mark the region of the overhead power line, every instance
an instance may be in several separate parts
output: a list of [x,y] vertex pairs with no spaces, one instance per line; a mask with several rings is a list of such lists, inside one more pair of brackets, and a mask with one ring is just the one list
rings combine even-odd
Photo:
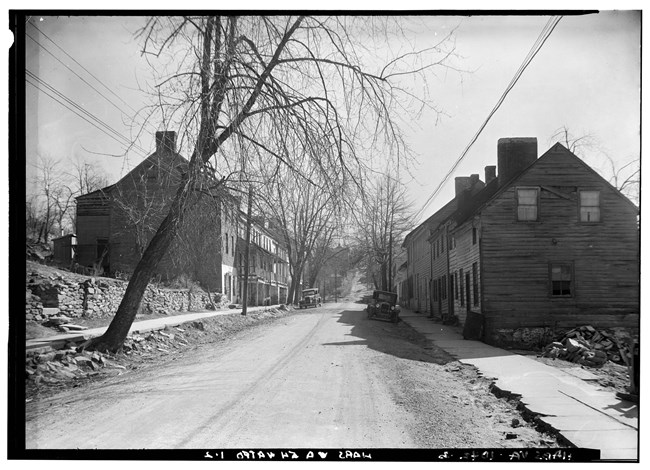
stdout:
[[[50,91],[68,103],[86,116],[91,119],[111,133],[122,142],[119,142],[128,146],[128,147],[132,147],[146,154],[146,150],[134,144],[126,137],[99,118],[85,109],[80,105],[70,98],[66,96],[44,80],[35,75],[34,73],[26,69],[27,76],[45,87]],[[38,88],[42,91],[44,89]]]
[[[42,88],[39,83],[42,83],[37,79],[35,80],[28,74],[26,82],[34,87],[38,90],[75,114],[108,136],[122,145],[128,145],[121,139],[117,137],[99,124],[91,120],[86,116],[87,112],[71,102],[69,105],[69,100],[55,91],[51,91],[47,88]],[[138,152],[141,156],[146,156],[146,154],[141,154]]]
[[[41,30],[34,24],[32,26],[44,37],[48,40],[64,54],[105,88],[109,92],[135,113],[138,113],[134,108],[117,94],[108,86],[100,79],[91,72],[68,53],[65,50],[65,49],[58,44],[51,38]],[[32,38],[37,44],[45,49],[40,43]],[[51,55],[53,54],[48,51]]]
[[[127,150],[132,149],[141,157],[147,158],[147,151],[129,141],[126,137],[120,134],[105,123],[93,115],[82,107],[36,76],[30,71],[26,70],[27,75],[26,82],[62,106],[71,111],[79,117],[121,145]],[[171,175],[173,171],[169,167],[154,159],[151,163],[166,174]]]
[[522,63],[496,104],[482,124],[477,132],[447,173],[443,179],[438,185],[421,208],[415,215],[416,221],[420,217],[440,191],[443,186],[447,181],[465,157],[469,150],[476,141],[492,117],[496,112],[504,101],[510,91],[515,85],[525,70],[544,44],[563,16],[555,16],[550,18],[544,27]]
[[75,71],[54,54],[47,48],[40,43],[30,35],[26,32],[26,36],[27,36],[46,52],[50,55],[57,61],[76,76],[83,82],[96,92],[115,108],[122,113],[126,115],[128,114],[121,108],[111,99],[104,94]]

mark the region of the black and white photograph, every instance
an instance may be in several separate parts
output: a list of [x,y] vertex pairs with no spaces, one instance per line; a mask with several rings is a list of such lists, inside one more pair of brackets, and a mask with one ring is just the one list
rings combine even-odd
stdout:
[[[641,295],[642,10],[629,8],[554,10],[327,10],[328,4],[301,9],[227,10],[217,2],[208,10],[10,10],[8,206],[9,258],[8,459],[371,462],[639,462]],[[25,314],[20,301],[25,230]]]

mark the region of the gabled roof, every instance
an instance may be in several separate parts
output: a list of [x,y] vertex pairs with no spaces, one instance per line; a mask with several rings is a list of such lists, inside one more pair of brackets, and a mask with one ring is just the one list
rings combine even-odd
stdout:
[[468,219],[481,207],[494,196],[499,189],[498,178],[495,178],[487,184],[484,188],[473,196],[470,196],[466,202],[460,204],[458,210],[447,219],[453,219],[456,224],[459,225],[463,223]]
[[115,185],[116,184],[113,184],[108,186],[88,193],[75,197],[75,201],[76,200],[97,195],[98,193],[101,194],[108,194],[112,190]]
[[417,227],[406,236],[401,247],[405,247],[409,237],[413,236],[416,232],[426,227],[431,231],[435,230],[445,222],[458,210],[458,204],[469,194],[479,194],[485,189],[483,188],[477,191],[476,185],[484,183],[478,179],[471,187],[459,195],[454,197],[446,204]]
[[426,227],[430,229],[434,229],[444,221],[449,215],[453,213],[456,209],[457,198],[454,198],[451,200],[440,209],[429,217],[417,227],[406,235],[402,244],[402,247],[406,247],[408,241],[410,237],[414,236],[415,233]]
[[558,142],[522,171],[507,182],[499,186],[497,177],[484,188],[469,200],[467,204],[462,206],[455,212],[452,217],[458,226],[465,222],[493,200],[517,183],[524,175],[546,158],[557,151],[561,151],[581,165],[622,198],[636,211],[639,209],[624,195],[612,185],[597,172],[569,150]]

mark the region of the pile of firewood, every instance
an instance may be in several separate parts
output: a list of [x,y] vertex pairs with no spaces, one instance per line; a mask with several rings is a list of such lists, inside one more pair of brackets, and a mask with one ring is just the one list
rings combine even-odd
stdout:
[[591,326],[582,326],[573,329],[566,333],[560,341],[553,342],[546,346],[541,356],[545,357],[558,358],[593,367],[599,367],[608,361],[620,364],[628,364],[631,357],[629,346],[629,335],[624,332],[602,329],[598,330]]

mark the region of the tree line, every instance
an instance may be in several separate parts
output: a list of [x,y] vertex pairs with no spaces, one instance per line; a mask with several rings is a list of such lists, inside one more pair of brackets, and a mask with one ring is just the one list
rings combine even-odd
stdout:
[[108,179],[103,169],[99,166],[81,160],[67,161],[48,156],[39,155],[33,169],[35,173],[30,179],[26,197],[26,234],[27,240],[37,243],[49,243],[52,239],[75,231],[75,197],[103,188],[108,185]]

